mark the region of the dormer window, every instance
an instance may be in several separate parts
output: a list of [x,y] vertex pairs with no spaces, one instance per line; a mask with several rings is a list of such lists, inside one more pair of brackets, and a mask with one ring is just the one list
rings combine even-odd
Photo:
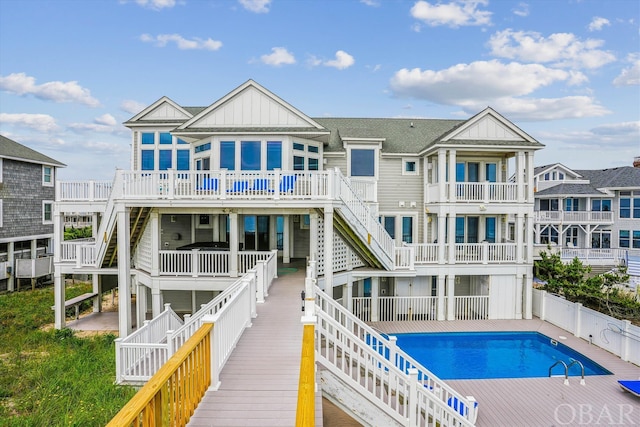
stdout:
[[350,171],[350,175],[356,177],[375,177],[375,149],[353,149],[349,152],[351,153]]

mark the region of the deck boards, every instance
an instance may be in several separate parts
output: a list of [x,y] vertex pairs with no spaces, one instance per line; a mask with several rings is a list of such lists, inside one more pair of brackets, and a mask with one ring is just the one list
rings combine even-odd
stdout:
[[530,320],[449,321],[445,322],[378,322],[371,325],[386,333],[477,331],[537,331],[555,339],[564,336],[563,343],[585,355],[609,370],[614,375],[586,376],[586,386],[579,385],[579,377],[569,377],[569,386],[563,384],[564,377],[484,380],[453,380],[447,381],[453,388],[464,395],[473,395],[479,403],[477,426],[515,426],[608,425],[640,425],[640,399],[622,391],[616,380],[640,378],[640,367],[623,361],[618,357],[546,322],[536,319]]
[[[245,331],[221,373],[221,388],[217,391],[208,391],[196,410],[188,425],[192,427],[241,426],[291,426],[295,425],[303,326],[300,320],[302,315],[300,293],[304,288],[304,264],[296,272],[280,276],[272,285],[265,303],[257,306],[258,317],[253,320],[253,325]],[[322,426],[322,400],[319,392],[316,402],[316,426]]]

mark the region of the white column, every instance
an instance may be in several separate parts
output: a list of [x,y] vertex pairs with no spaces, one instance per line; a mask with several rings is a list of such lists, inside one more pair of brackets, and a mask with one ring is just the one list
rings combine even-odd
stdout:
[[284,215],[283,222],[283,264],[287,264],[291,262],[290,249],[291,219],[292,219],[290,215]]
[[54,274],[54,324],[56,329],[63,329],[65,326],[65,310],[64,306],[65,300],[65,290],[64,275],[60,273],[59,269],[55,269]]
[[333,236],[334,232],[333,223],[333,207],[329,206],[324,209],[324,267],[325,287],[325,291],[331,295],[333,291]]
[[317,240],[319,226],[318,224],[319,220],[319,216],[317,211],[313,210],[310,214],[310,244],[309,253],[310,259],[314,260],[318,260],[318,250],[319,252],[318,243],[318,238]]
[[230,227],[229,238],[230,251],[229,254],[230,257],[229,262],[229,272],[231,277],[238,277],[238,260],[239,240],[239,236],[238,215],[235,211],[229,214]]
[[452,213],[451,211],[448,219],[448,245],[449,249],[448,264],[455,264],[456,256],[455,246],[456,242],[455,230],[456,224],[456,216],[454,208]]
[[443,264],[447,261],[445,260],[446,234],[446,214],[438,213],[437,233],[438,253],[438,263]]
[[516,263],[523,263],[524,233],[523,234],[524,221],[523,214],[519,211],[516,215],[515,233],[516,247]]
[[94,299],[93,304],[93,312],[102,312],[102,283],[98,274],[91,274],[92,284],[92,288],[93,292],[98,294],[98,297]]
[[450,149],[449,152],[449,202],[452,203],[456,201],[456,149]]
[[379,321],[379,314],[378,310],[379,306],[379,277],[371,277],[371,298],[372,296],[371,305],[371,322],[375,322]]
[[163,310],[163,297],[161,291],[160,291],[157,283],[154,283],[151,288],[152,308],[152,317],[154,318],[160,314]]
[[157,211],[153,210],[150,212],[148,228],[150,226],[151,234],[151,248],[152,252],[151,261],[151,277],[159,276],[159,262],[160,256],[159,251],[163,249],[161,246],[160,237],[159,215]]
[[353,283],[349,278],[349,281],[344,285],[346,289],[346,295],[345,295],[343,290],[343,304],[351,314],[353,311]]
[[524,300],[523,317],[526,319],[532,319],[532,292],[533,274],[530,268],[527,273],[524,277],[525,282],[524,283]]
[[524,178],[525,180],[524,171],[525,167],[526,167],[524,159],[524,152],[517,152],[516,157],[516,163],[515,167],[516,171],[517,196],[518,203],[524,203]]
[[32,259],[36,259],[37,257],[37,239],[32,239],[30,242],[30,258]]
[[526,160],[527,164],[526,169],[526,181],[527,185],[526,194],[526,202],[530,203],[534,203],[534,153],[535,152],[531,151],[526,153]]
[[[7,290],[12,293],[15,289],[15,277],[16,273],[15,268],[16,268],[15,255],[15,242],[7,242],[7,253],[9,264],[11,268],[11,272],[8,276],[7,281]],[[55,254],[59,259],[59,251],[56,251]]]
[[525,262],[529,264],[533,264],[534,240],[533,234],[534,225],[533,214],[530,210],[525,219],[525,227],[526,233],[525,237],[526,253]]
[[146,319],[147,305],[147,287],[139,283],[137,285],[136,297],[137,327],[140,328],[143,324]]
[[455,320],[455,302],[454,298],[455,294],[455,275],[447,275],[447,320]]
[[131,310],[131,285],[130,262],[130,211],[122,206],[117,214],[117,239],[118,249],[117,253],[118,265],[118,289],[119,323],[119,337],[124,338],[130,334],[132,321]]
[[447,199],[446,194],[446,150],[442,148],[438,150],[438,161],[437,165],[438,169],[438,202],[443,202]]
[[437,321],[443,321],[446,319],[445,310],[446,295],[445,294],[445,284],[446,276],[440,274],[437,278]]
[[523,284],[526,277],[519,273],[516,274],[515,305],[515,319],[522,319],[523,315],[523,307],[525,303],[523,296]]

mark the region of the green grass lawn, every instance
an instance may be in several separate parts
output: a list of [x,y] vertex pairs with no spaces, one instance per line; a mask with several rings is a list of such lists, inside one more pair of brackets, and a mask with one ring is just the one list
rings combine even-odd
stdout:
[[[114,385],[115,375],[115,335],[98,335],[86,338],[76,337],[70,329],[58,330],[44,327],[53,323],[53,312],[50,307],[54,304],[53,288],[47,288],[0,295],[0,426],[104,426],[136,392],[133,388]],[[92,290],[86,283],[67,287],[66,298],[70,298]]]

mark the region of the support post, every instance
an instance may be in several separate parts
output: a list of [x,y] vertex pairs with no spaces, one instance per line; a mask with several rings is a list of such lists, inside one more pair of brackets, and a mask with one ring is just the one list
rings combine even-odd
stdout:
[[117,239],[118,249],[117,253],[118,263],[118,276],[119,336],[123,338],[127,337],[131,331],[131,285],[130,262],[130,212],[123,205],[117,215]]

